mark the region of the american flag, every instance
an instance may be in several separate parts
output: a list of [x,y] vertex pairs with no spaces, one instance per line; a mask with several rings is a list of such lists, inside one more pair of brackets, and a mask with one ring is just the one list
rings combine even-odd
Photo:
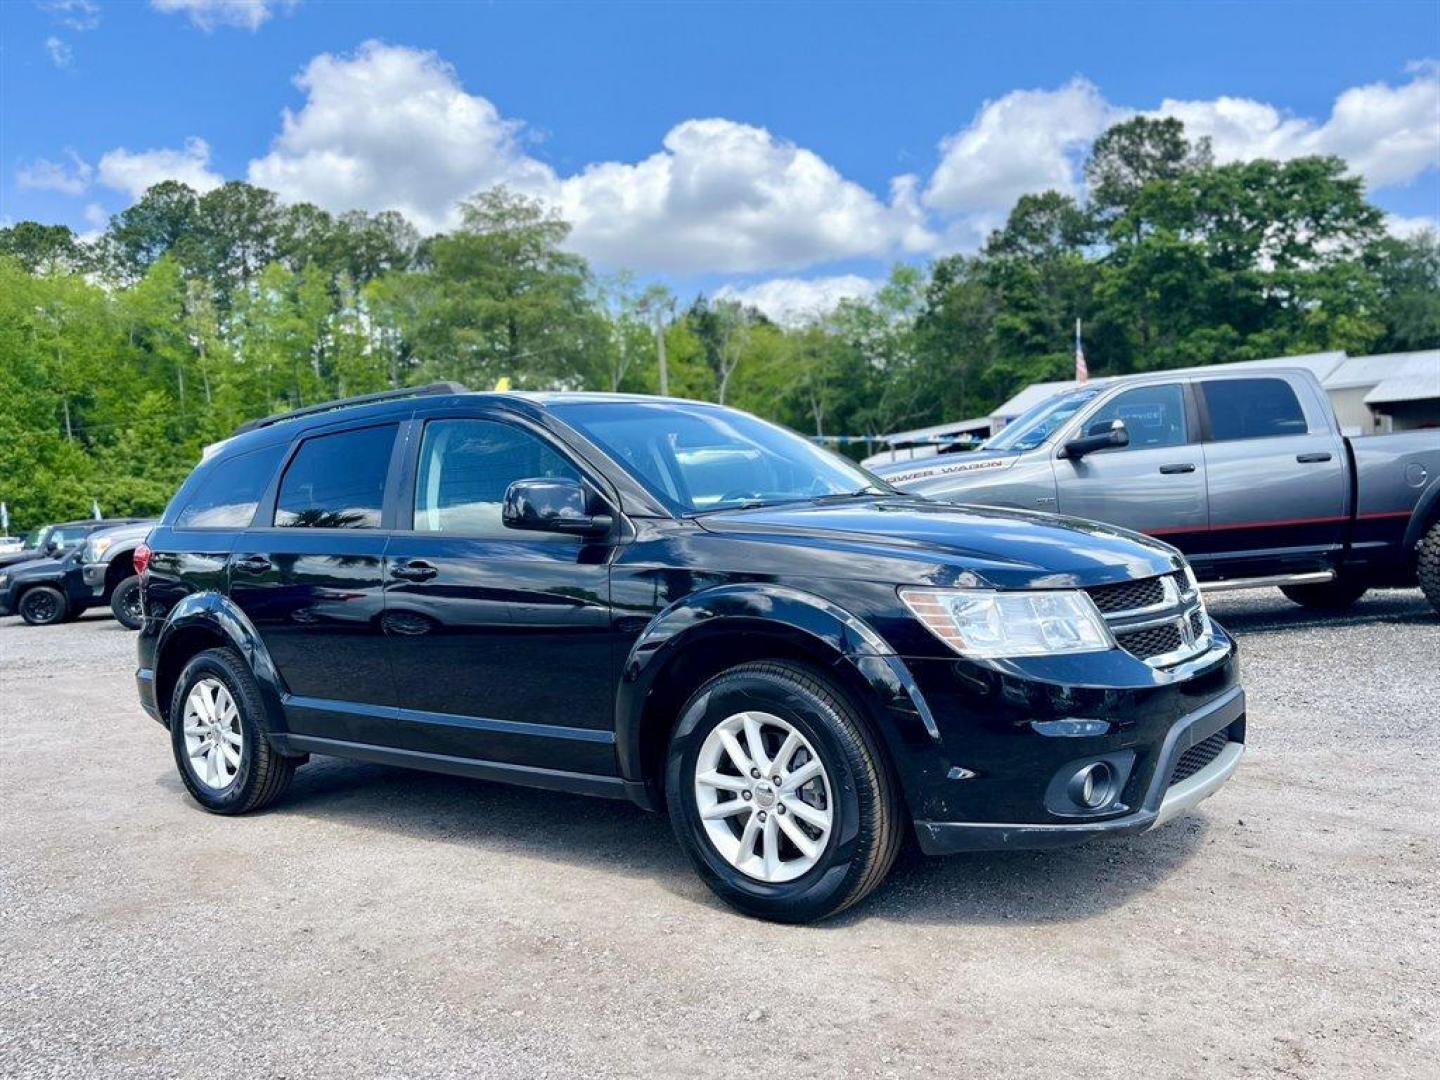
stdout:
[[1081,330],[1081,320],[1077,318],[1075,332],[1075,381],[1082,384],[1088,380],[1088,368],[1082,347]]

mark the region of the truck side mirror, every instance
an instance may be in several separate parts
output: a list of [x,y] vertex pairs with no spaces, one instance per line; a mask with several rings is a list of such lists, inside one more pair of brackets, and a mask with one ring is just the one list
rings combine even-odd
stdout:
[[591,513],[589,493],[581,482],[569,478],[537,479],[520,479],[510,484],[505,493],[502,511],[502,524],[511,529],[593,537],[608,534],[613,526],[613,517],[608,514]]
[[1100,450],[1129,445],[1130,440],[1127,429],[1123,420],[1117,419],[1106,423],[1101,421],[1088,429],[1089,434],[1068,441],[1063,445],[1060,457],[1078,460],[1089,454]]

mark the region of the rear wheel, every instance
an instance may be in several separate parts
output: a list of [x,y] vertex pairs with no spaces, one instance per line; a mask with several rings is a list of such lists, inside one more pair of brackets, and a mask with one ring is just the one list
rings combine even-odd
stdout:
[[297,763],[276,753],[265,734],[264,711],[257,684],[241,657],[229,648],[206,650],[193,658],[181,674],[172,697],[169,716],[173,752],[181,778],[190,793],[207,811],[233,816],[262,808],[281,796],[292,779]]
[[1309,609],[1320,611],[1342,611],[1348,609],[1368,591],[1368,585],[1353,580],[1337,579],[1332,581],[1318,584],[1287,586],[1281,586],[1282,593],[1293,602]]
[[143,621],[143,609],[141,603],[141,583],[139,575],[133,575],[121,581],[113,590],[110,602],[112,612],[117,621],[127,628],[133,630],[139,630]]
[[69,614],[69,605],[63,592],[57,588],[46,585],[39,585],[31,588],[24,593],[19,601],[18,612],[27,624],[34,626],[52,625],[65,621]]
[[1440,521],[1432,524],[1420,542],[1418,553],[1417,574],[1420,586],[1426,598],[1435,610],[1440,614]]
[[667,800],[675,832],[705,884],[730,904],[753,915],[784,922],[808,922],[831,915],[861,900],[885,878],[899,849],[903,830],[898,794],[875,737],[841,691],[811,669],[780,661],[740,664],[706,683],[688,702],[671,740],[666,769]]

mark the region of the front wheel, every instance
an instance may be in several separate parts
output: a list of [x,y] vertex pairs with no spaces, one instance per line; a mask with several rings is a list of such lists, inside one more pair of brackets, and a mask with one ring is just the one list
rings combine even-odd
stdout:
[[1351,580],[1337,579],[1329,582],[1305,585],[1282,586],[1281,591],[1291,601],[1303,607],[1317,611],[1338,612],[1348,609],[1368,591],[1368,585]]
[[110,603],[112,612],[117,621],[130,630],[139,630],[143,622],[143,610],[141,602],[141,578],[137,575],[132,575],[119,583],[112,592]]
[[70,614],[68,601],[63,592],[57,588],[45,585],[39,585],[31,588],[24,593],[19,602],[18,611],[26,623],[33,626],[53,625],[65,621]]
[[742,664],[711,679],[688,702],[670,742],[666,773],[667,800],[674,830],[703,881],[722,898],[742,911],[775,921],[803,923],[829,916],[861,900],[885,878],[901,845],[902,821],[898,795],[877,740],[842,692],[813,670],[794,664],[768,661]]
[[1436,612],[1440,614],[1440,521],[1432,524],[1420,542],[1418,550],[1417,577],[1423,593]]

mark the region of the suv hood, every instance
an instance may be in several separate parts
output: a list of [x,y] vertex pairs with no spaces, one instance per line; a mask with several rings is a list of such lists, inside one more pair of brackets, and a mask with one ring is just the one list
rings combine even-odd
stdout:
[[[937,563],[973,574],[979,585],[1001,588],[1083,587],[1153,576],[1177,569],[1181,557],[1172,547],[1152,538],[1101,523],[1021,510],[946,504],[913,498],[859,498],[842,503],[810,503],[710,513],[696,519],[706,532],[830,549],[840,546],[855,554]],[[873,575],[875,563],[851,561],[857,576]]]

